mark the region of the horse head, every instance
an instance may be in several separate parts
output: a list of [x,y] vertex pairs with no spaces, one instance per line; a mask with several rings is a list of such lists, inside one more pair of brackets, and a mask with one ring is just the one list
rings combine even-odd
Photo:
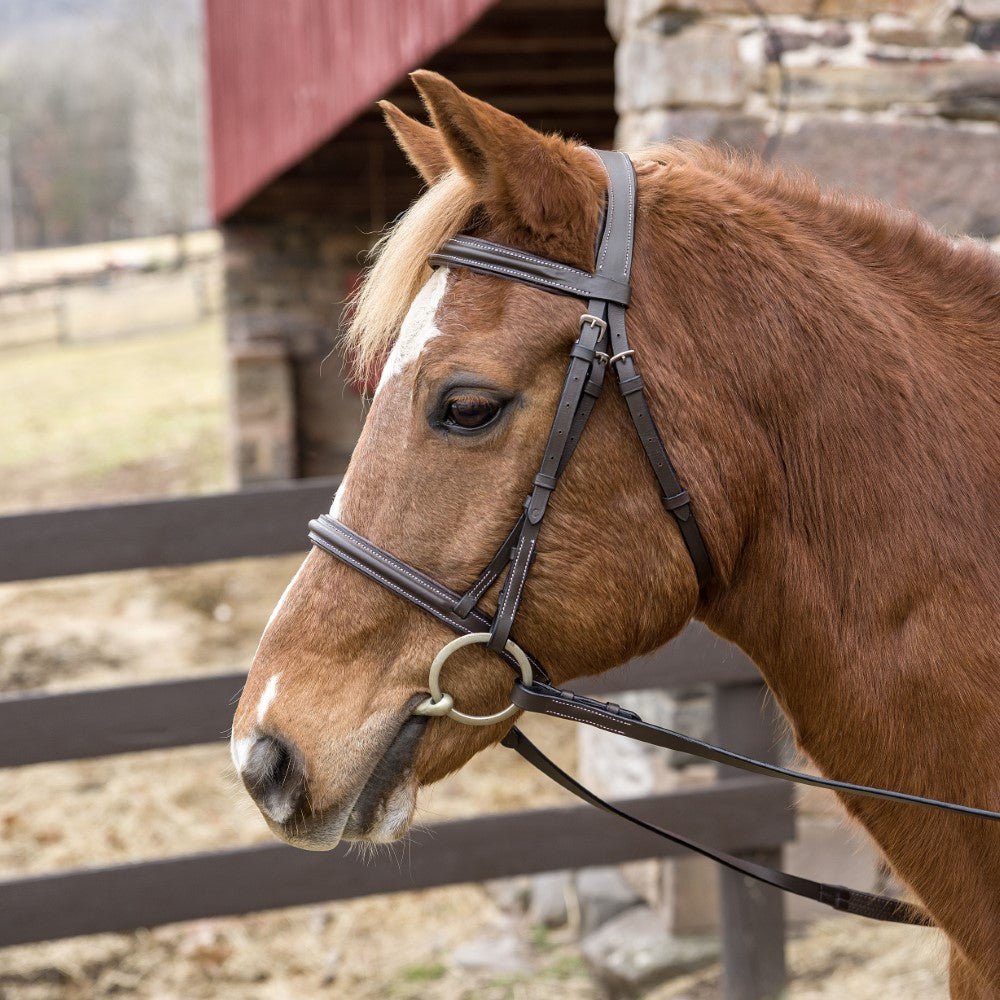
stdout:
[[[590,271],[608,182],[598,158],[579,144],[546,135],[465,94],[434,73],[413,74],[434,123],[430,128],[384,104],[389,126],[430,187],[385,241],[357,302],[350,337],[360,366],[381,371],[363,431],[330,513],[348,527],[459,593],[471,585],[517,519],[540,460],[583,311],[579,302],[497,277],[446,267],[430,272],[425,259],[459,231]],[[342,838],[385,842],[402,836],[411,822],[418,788],[449,773],[505,734],[510,721],[476,729],[412,714],[427,697],[427,665],[452,634],[423,610],[318,549],[308,555],[267,624],[236,713],[232,738],[235,766],[275,833],[300,847],[331,848]],[[663,508],[622,400],[601,399],[554,497],[516,621],[516,639],[546,666],[555,682],[606,669],[670,639],[690,617],[699,591],[690,559]],[[478,645],[458,652],[446,667],[447,690],[464,713],[488,714],[508,706],[513,674],[500,657]],[[480,607],[495,609],[498,583],[481,597]]]

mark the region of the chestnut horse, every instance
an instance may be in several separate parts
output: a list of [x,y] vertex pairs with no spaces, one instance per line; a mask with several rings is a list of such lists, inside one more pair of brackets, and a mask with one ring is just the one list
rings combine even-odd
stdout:
[[[694,616],[752,656],[790,721],[798,744],[827,776],[995,809],[1000,803],[1000,645],[997,633],[1000,554],[998,351],[1000,264],[983,245],[949,240],[912,217],[869,202],[820,194],[813,183],[700,147],[662,146],[637,157],[638,199],[630,329],[657,425],[695,506],[717,576],[701,591],[674,521],[665,516],[648,465],[616,392],[602,398],[553,499],[517,624],[517,641],[538,656],[556,684],[606,670],[666,643]],[[515,521],[539,460],[582,309],[577,301],[465,270],[427,270],[426,257],[462,230],[589,270],[606,180],[598,160],[575,143],[541,134],[426,71],[413,76],[434,124],[430,128],[383,104],[389,125],[430,188],[387,237],[357,303],[349,340],[363,370],[383,369],[365,426],[332,512],[350,527],[460,592],[470,585]],[[380,842],[400,838],[411,822],[418,787],[441,778],[502,737],[510,722],[479,729],[410,714],[426,696],[428,662],[452,635],[436,619],[316,549],[308,555],[267,625],[235,716],[232,745],[235,764],[275,834],[300,847],[327,850],[344,838]],[[953,997],[1000,996],[1000,835],[987,821],[848,796],[844,802],[951,940]],[[488,713],[508,705],[512,671],[497,656],[476,645],[448,666],[448,690],[465,712]]]

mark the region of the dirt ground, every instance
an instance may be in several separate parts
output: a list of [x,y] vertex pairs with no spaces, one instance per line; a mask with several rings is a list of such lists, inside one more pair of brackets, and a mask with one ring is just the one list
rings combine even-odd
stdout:
[[[452,953],[463,941],[508,930],[511,922],[485,886],[472,885],[0,950],[0,997],[4,1000],[77,1000],[119,997],[164,1000],[330,997],[451,999],[458,998],[595,998],[601,995],[575,947],[575,927],[552,933],[525,926],[531,972],[508,974],[457,967]],[[141,341],[0,354],[0,425],[15,430],[0,439],[0,504],[6,511],[224,486],[225,378],[219,328],[209,325]],[[0,690],[63,689],[236,669],[247,664],[266,617],[298,561],[295,557],[0,586]],[[233,776],[222,738],[216,745],[0,771],[0,878],[262,842],[271,836]],[[835,917],[792,939],[789,950],[795,1000],[936,1000],[944,996],[944,950],[934,933]],[[459,774],[426,791],[419,822],[566,800],[561,793],[500,749],[484,753]],[[712,1000],[719,996],[719,970],[714,968],[649,994],[657,1000]],[[527,727],[568,767],[574,764],[574,740],[552,720]]]

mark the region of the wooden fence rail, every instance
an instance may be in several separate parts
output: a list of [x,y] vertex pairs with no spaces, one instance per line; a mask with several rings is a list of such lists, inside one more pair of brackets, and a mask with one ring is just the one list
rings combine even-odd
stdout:
[[[246,674],[236,673],[63,693],[0,696],[0,767],[12,767],[49,761],[77,759],[211,742],[226,735],[231,724],[234,705]],[[719,640],[700,625],[694,625],[670,645],[609,674],[583,679],[573,687],[582,693],[609,694],[618,691],[687,687],[697,684],[732,684],[757,680],[751,663],[735,648]]]
[[[675,855],[677,849],[588,806],[505,813],[437,824],[416,835],[405,867],[390,855],[368,865],[342,861],[344,851],[316,856],[277,844],[0,881],[0,946],[194,919],[544,871]],[[304,551],[306,520],[329,506],[338,478],[272,485],[239,493],[142,502],[0,517],[0,582],[165,566]],[[31,693],[0,697],[0,768],[214,742],[226,734],[244,674],[234,673],[67,693]],[[726,729],[726,744],[765,757],[773,750],[773,728],[761,709],[763,689],[754,666],[741,652],[694,624],[665,648],[604,676],[582,680],[573,686],[585,694],[715,684],[716,716]],[[733,775],[727,782],[632,800],[627,807],[650,820],[723,849],[774,864],[780,862],[781,845],[795,835],[789,788],[760,779]],[[780,902],[735,877],[723,877],[722,914],[727,973],[726,1000],[763,1000],[782,982],[784,925]]]
[[[363,864],[339,848],[329,855],[306,852],[277,844],[0,882],[0,943],[7,945],[107,931],[117,931],[203,917],[227,915],[568,868],[610,864],[677,854],[679,850],[605,813],[584,806],[529,810],[440,823],[412,835],[414,845],[401,866],[398,856],[382,856]],[[769,848],[793,837],[793,820],[783,788],[759,779],[739,779],[730,783],[647,797],[625,805],[649,820],[737,853]]]
[[268,485],[240,492],[18,514],[0,518],[0,582],[5,582],[101,572],[186,565],[208,561],[292,553],[306,550],[307,520],[328,509],[340,477]]

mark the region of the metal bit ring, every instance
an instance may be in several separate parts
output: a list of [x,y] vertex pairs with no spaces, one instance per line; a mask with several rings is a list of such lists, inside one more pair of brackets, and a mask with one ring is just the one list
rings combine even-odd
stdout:
[[[440,673],[447,659],[459,649],[471,644],[486,644],[492,638],[489,632],[479,632],[460,636],[446,644],[436,655],[430,667],[428,687],[432,695],[413,710],[413,714],[431,716],[444,715],[458,722],[472,726],[488,726],[504,721],[514,716],[520,710],[513,704],[502,710],[489,715],[474,715],[463,713],[455,708],[452,696],[442,691],[440,684]],[[521,648],[511,640],[507,640],[504,650],[512,655],[520,671],[522,684],[531,685],[533,676],[530,660]]]

